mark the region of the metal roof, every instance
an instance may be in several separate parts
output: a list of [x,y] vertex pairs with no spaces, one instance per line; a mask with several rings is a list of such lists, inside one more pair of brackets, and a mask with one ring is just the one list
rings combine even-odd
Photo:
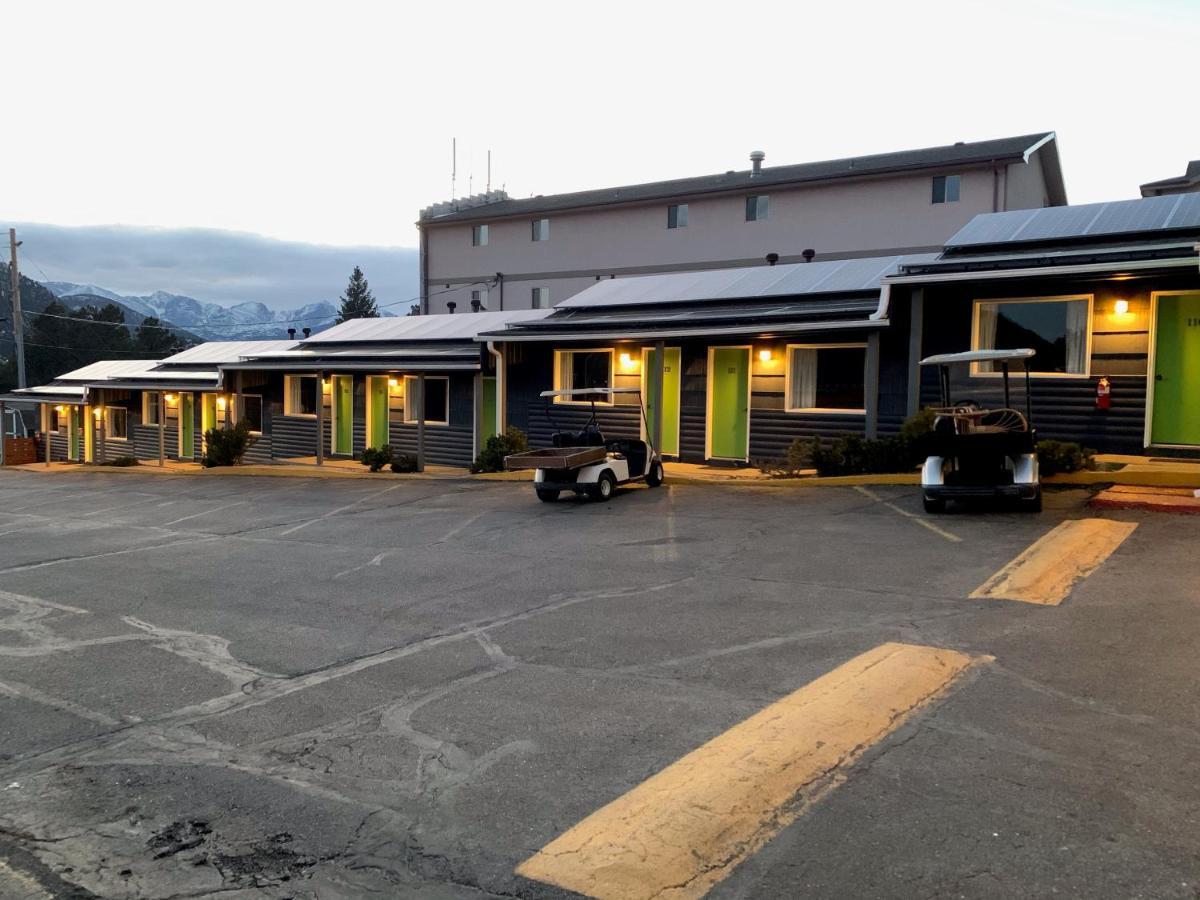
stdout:
[[930,253],[901,256],[875,257],[679,273],[666,273],[600,281],[558,304],[555,318],[560,318],[563,310],[584,308],[656,305],[728,300],[746,300],[814,294],[840,294],[877,291],[883,278],[899,271],[900,266],[933,261],[938,255]]
[[[505,199],[442,214],[422,214],[421,225],[427,225],[488,219],[711,193],[868,176],[915,170],[962,167],[1028,159],[1032,153],[1047,145],[1053,149],[1054,131],[1035,134],[942,146],[783,166],[764,167],[759,175],[752,175],[750,169],[719,174],[523,199]],[[1051,199],[1063,203],[1067,202],[1055,153],[1046,167]]]
[[82,402],[86,386],[82,384],[64,384],[58,383],[25,388],[18,388],[0,396],[0,400],[11,401],[48,401],[58,399],[62,399],[74,402]]
[[553,309],[492,311],[379,318],[366,318],[349,320],[317,334],[301,342],[302,349],[320,345],[371,342],[474,340],[479,333],[503,328],[512,323],[542,318],[551,313]]
[[479,349],[473,342],[469,344],[412,346],[400,348],[337,346],[316,349],[284,351],[244,358],[242,362],[294,360],[300,362],[341,359],[346,358],[381,360],[420,358],[439,358],[478,357]]
[[100,382],[116,377],[124,376],[131,373],[149,371],[158,364],[159,360],[102,360],[60,375],[55,379],[55,383],[62,382],[70,382],[89,383]]
[[298,342],[294,340],[260,340],[256,341],[212,341],[203,343],[161,360],[161,366],[187,365],[208,365],[235,362],[244,357],[264,353],[289,349],[298,346]]
[[1064,207],[1056,207],[981,214],[975,217],[946,242],[947,250],[951,252],[959,248],[1015,243],[1044,242],[1182,230],[1200,232],[1200,192]]

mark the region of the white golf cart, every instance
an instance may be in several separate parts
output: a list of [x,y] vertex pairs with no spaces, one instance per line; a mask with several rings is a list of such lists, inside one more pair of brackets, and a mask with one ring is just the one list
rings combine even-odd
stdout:
[[[924,507],[930,514],[944,511],[948,500],[964,501],[994,498],[1012,499],[1029,511],[1042,511],[1042,496],[1036,447],[1037,436],[1032,421],[1028,360],[1036,354],[1032,349],[982,350],[929,356],[920,365],[937,365],[942,407],[933,408],[935,419],[921,476]],[[950,368],[955,365],[976,363],[1001,367],[1004,402],[1003,408],[986,409],[969,400],[952,402]],[[1022,362],[1025,376],[1025,414],[1010,407],[1009,365],[1016,361]]]
[[662,460],[649,442],[635,439],[605,440],[596,422],[595,403],[597,396],[611,397],[616,394],[639,394],[638,404],[644,421],[646,412],[641,408],[640,391],[636,388],[589,388],[570,390],[544,391],[540,395],[547,403],[547,416],[556,427],[548,409],[555,397],[567,397],[592,400],[591,418],[580,431],[556,430],[552,438],[553,448],[533,450],[507,456],[505,462],[507,470],[535,470],[534,486],[536,495],[543,502],[555,502],[564,490],[600,501],[609,501],[618,485],[643,481],[651,488],[662,484],[664,473]]

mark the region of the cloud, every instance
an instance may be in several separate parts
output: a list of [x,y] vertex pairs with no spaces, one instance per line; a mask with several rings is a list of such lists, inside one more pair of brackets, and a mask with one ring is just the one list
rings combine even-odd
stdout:
[[[16,226],[22,243],[22,273],[36,280],[65,281],[96,285],[122,294],[143,295],[160,290],[224,304],[257,300],[272,308],[287,308],[324,300],[336,303],[355,264],[362,268],[379,303],[410,300],[419,293],[418,254],[414,248],[366,246],[332,246],[283,241],[246,233],[209,229],[160,229],[119,225],[71,227],[31,223]],[[406,304],[396,304],[395,311],[403,310]]]

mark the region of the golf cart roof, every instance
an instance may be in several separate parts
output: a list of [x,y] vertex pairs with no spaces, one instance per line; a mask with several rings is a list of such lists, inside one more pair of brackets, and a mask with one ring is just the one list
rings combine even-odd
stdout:
[[1035,350],[1027,348],[1006,350],[976,350],[930,356],[920,361],[920,365],[948,365],[962,363],[996,361],[1027,360],[1035,355]]
[[624,394],[641,393],[639,388],[596,388],[542,391],[540,396],[544,398],[558,397]]

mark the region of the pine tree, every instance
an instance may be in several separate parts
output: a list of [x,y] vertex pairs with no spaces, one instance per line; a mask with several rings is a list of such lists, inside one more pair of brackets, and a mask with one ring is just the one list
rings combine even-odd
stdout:
[[369,288],[368,282],[359,267],[355,265],[345,293],[340,298],[341,305],[336,323],[339,324],[351,319],[362,318],[379,318],[379,313],[375,299]]
[[135,350],[149,358],[161,358],[180,351],[187,343],[170,329],[164,326],[160,319],[152,316],[144,319],[135,331],[133,344]]

